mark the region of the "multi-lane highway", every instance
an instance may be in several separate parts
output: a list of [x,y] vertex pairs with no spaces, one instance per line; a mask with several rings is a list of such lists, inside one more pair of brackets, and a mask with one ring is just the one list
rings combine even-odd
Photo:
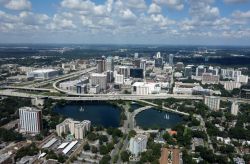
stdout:
[[[67,96],[68,95],[62,96],[47,96],[44,94],[40,94],[24,93],[20,92],[10,89],[6,89],[4,90],[0,90],[0,95],[5,96],[23,97],[28,98],[43,98],[45,97],[57,100],[61,100],[76,101],[99,101],[118,100],[139,100],[162,99],[173,98],[178,99],[197,100],[203,100],[204,96],[194,95],[185,95],[165,94],[160,94],[142,95],[122,94],[87,94],[83,95]],[[225,97],[221,97],[219,98],[223,101],[235,101],[239,103],[250,103],[250,99],[235,98]]]

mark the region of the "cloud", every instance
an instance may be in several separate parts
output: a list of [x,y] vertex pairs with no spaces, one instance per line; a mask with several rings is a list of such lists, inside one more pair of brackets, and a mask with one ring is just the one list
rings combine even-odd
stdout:
[[[152,0],[150,4],[145,3],[145,0],[106,0],[100,3],[93,0],[61,0],[58,4],[59,7],[55,9],[55,13],[51,15],[44,13],[37,13],[31,9],[31,3],[29,7],[19,7],[20,10],[14,12],[3,8],[0,12],[0,38],[4,35],[8,38],[8,34],[15,36],[30,36],[43,37],[47,40],[65,38],[66,43],[69,36],[72,40],[81,40],[85,37],[88,41],[94,38],[98,41],[100,40],[104,42],[112,40],[119,41],[126,41],[127,43],[139,41],[146,43],[151,42],[166,43],[170,39],[174,39],[178,44],[181,39],[185,38],[189,44],[190,39],[202,41],[206,38],[236,38],[232,35],[239,35],[241,39],[250,35],[249,31],[250,11],[244,11],[236,10],[230,15],[222,17],[216,0]],[[173,13],[178,14],[178,11],[185,12],[186,16],[175,19],[172,14],[169,15],[163,10],[167,8],[169,13],[176,9]],[[7,3],[13,3],[14,0],[0,0],[0,3],[4,8]],[[229,2],[229,0],[224,0],[224,2],[232,3],[236,3],[236,0]],[[30,2],[27,0],[19,0],[23,2]],[[185,6],[188,10],[183,10]],[[221,11],[224,8],[220,7]]]
[[241,3],[245,3],[250,1],[248,0],[224,0],[224,3],[231,3],[235,4],[236,2],[236,4]]
[[198,21],[209,20],[213,20],[219,17],[220,16],[220,12],[218,7],[211,6],[211,4],[214,2],[211,0],[199,0],[198,2],[195,0],[190,0],[189,3],[190,7],[189,12],[192,17]]
[[162,12],[161,11],[161,7],[158,5],[154,3],[152,3],[149,7],[148,12],[150,14],[154,14]]
[[233,12],[232,16],[237,19],[246,19],[250,20],[250,10],[245,12],[239,11],[237,11]]
[[3,1],[4,3],[4,7],[11,10],[30,10],[31,8],[31,2],[27,0],[9,0],[7,1]]
[[24,11],[20,13],[19,16],[22,22],[27,25],[41,25],[45,23],[45,22],[49,20],[49,17],[45,14],[35,14],[31,12]]
[[167,7],[173,9],[178,10],[182,10],[184,7],[184,1],[182,0],[154,0],[155,3],[162,5],[167,5]]

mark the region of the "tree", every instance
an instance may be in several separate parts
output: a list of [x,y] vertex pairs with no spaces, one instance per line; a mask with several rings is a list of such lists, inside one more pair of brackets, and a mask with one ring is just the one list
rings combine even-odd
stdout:
[[100,153],[101,155],[105,155],[109,153],[109,151],[107,147],[103,145],[101,145],[100,148]]
[[108,141],[108,137],[105,135],[100,135],[99,137],[99,141],[102,142],[107,142]]
[[7,130],[3,128],[0,128],[0,140],[7,142],[10,141],[21,141],[23,138],[22,134],[19,133],[14,131],[15,130],[10,129],[12,130]]
[[86,143],[83,148],[85,151],[91,150],[90,149],[90,145],[87,143]]
[[87,139],[91,141],[94,141],[98,139],[98,136],[94,133],[90,132],[87,136]]
[[94,153],[94,154],[98,152],[98,151],[97,147],[93,146],[91,148],[92,153]]
[[108,143],[107,146],[107,148],[109,152],[114,148],[114,144],[112,143]]
[[108,155],[106,155],[101,158],[103,159],[101,159],[99,164],[109,164],[111,159],[112,158]]
[[136,131],[135,130],[131,130],[130,132],[129,130],[129,134],[128,137],[131,138],[135,136],[136,135]]
[[25,147],[23,147],[17,151],[15,158],[15,159],[19,159],[25,156],[32,156],[38,154],[39,149],[38,149],[34,143],[30,144],[29,146]]
[[120,155],[123,162],[128,162],[129,160],[129,153],[126,151],[122,151]]

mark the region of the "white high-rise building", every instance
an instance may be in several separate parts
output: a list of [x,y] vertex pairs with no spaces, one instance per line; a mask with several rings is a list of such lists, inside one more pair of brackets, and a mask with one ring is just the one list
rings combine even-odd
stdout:
[[114,71],[114,62],[112,57],[110,55],[106,60],[106,70],[109,71]]
[[138,53],[134,53],[134,58],[138,58],[139,56],[139,54]]
[[120,66],[118,72],[118,73],[123,75],[125,77],[123,78],[128,78],[129,76],[129,67],[127,66]]
[[247,84],[248,82],[248,76],[244,75],[239,75],[238,77],[237,75],[237,80],[236,81],[240,83]]
[[124,84],[124,76],[120,74],[116,74],[115,77],[115,83],[118,84]]
[[19,109],[20,128],[20,131],[28,133],[36,134],[41,132],[40,131],[42,130],[42,111],[32,107],[23,107]]
[[231,114],[233,115],[237,115],[239,110],[239,106],[237,102],[233,102],[231,106]]
[[233,68],[230,68],[226,69],[221,69],[221,76],[225,79],[232,79],[237,80],[237,77],[241,75],[241,71],[237,70],[234,70]]
[[158,52],[157,51],[156,58],[161,58],[161,54],[162,53]]
[[212,110],[219,110],[220,106],[220,98],[215,96],[205,96],[205,104]]
[[106,90],[107,86],[107,75],[98,73],[92,73],[90,76],[90,83],[92,87],[92,85],[96,86],[94,85],[99,85],[100,89],[102,90]]
[[134,137],[130,139],[129,147],[129,151],[135,156],[137,157],[139,154],[140,153],[146,151],[147,141],[147,136],[142,134],[139,134]]
[[145,79],[146,67],[146,60],[141,60],[140,63],[140,68],[143,69],[143,76]]
[[203,73],[205,73],[205,67],[203,65],[199,65],[196,69],[196,76],[202,76]]

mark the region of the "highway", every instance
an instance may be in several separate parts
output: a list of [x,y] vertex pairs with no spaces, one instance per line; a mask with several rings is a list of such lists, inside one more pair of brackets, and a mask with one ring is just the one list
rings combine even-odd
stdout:
[[67,76],[63,78],[61,78],[57,80],[53,83],[53,88],[58,91],[64,93],[71,94],[69,93],[68,92],[68,91],[63,90],[58,87],[57,88],[58,83],[65,81],[71,78],[77,77],[79,76],[93,71],[96,70],[96,67],[93,67],[86,69],[76,74],[70,75],[72,76]]
[[[134,100],[132,101],[141,100],[145,100],[162,99],[173,98],[177,99],[196,100],[203,100],[203,96],[199,95],[186,95],[166,94],[161,94],[141,95],[121,94],[90,94],[70,96],[64,95],[66,96],[47,96],[43,94],[24,93],[9,89],[4,89],[6,90],[0,90],[0,95],[5,96],[21,97],[28,98],[43,98],[45,97],[50,98],[56,100],[78,101],[99,101],[118,100]],[[225,97],[221,97],[219,98],[223,101],[235,101],[239,103],[250,103],[250,99],[235,98]]]

